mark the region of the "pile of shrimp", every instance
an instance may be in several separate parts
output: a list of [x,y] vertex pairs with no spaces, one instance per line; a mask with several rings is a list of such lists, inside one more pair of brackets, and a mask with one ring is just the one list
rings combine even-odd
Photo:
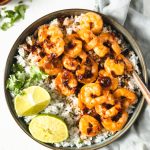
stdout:
[[[121,47],[118,43],[117,38],[111,33],[103,33],[103,21],[102,17],[98,14],[91,12],[87,12],[89,13],[82,14],[78,23],[73,33],[69,34],[65,31],[63,23],[55,24],[46,24],[39,27],[37,33],[37,37],[34,41],[31,51],[28,52],[37,57],[36,61],[40,69],[51,77],[55,78],[56,90],[61,94],[65,96],[69,96],[75,93],[78,97],[78,106],[81,110],[82,114],[79,121],[79,128],[81,135],[89,137],[93,137],[102,132],[102,129],[106,129],[108,131],[114,132],[118,131],[122,129],[126,123],[128,119],[128,115],[127,110],[130,106],[136,103],[137,98],[136,94],[125,87],[120,87],[119,82],[119,77],[124,75],[131,74],[133,70],[133,67],[131,63],[122,53]],[[70,25],[74,23],[71,21],[67,23]]]

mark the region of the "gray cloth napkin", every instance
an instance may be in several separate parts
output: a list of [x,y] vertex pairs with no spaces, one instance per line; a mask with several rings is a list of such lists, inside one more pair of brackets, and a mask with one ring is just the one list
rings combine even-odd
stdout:
[[[150,74],[150,62],[149,64],[150,56],[150,49],[149,51],[150,41],[150,0],[95,0],[95,2],[96,10],[101,12],[113,18],[123,25],[125,26],[125,27],[132,35],[137,41],[141,48],[144,55],[144,56],[148,70],[149,76]],[[145,105],[140,115],[137,120],[127,133],[116,141],[108,146],[107,146],[101,149],[104,150],[150,150],[150,106],[148,106],[145,102]]]

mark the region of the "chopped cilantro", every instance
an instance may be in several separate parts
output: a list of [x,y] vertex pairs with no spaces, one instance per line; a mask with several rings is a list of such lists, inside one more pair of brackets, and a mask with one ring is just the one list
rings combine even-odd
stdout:
[[23,66],[19,64],[13,64],[12,69],[13,74],[14,73],[18,71],[23,72],[24,70]]
[[1,25],[1,29],[5,31],[12,26],[11,22],[5,22]]
[[22,1],[17,2],[20,4],[24,2]]
[[[24,19],[26,10],[27,10],[28,6],[26,4],[22,4],[20,1],[19,5],[15,6],[13,10],[7,10],[6,7],[3,7],[2,9],[4,12],[4,16],[2,17],[0,13],[0,19],[2,20],[1,23],[2,21],[1,25],[1,29],[5,31],[14,25],[14,23],[21,19]],[[6,22],[5,23],[5,18],[9,18],[10,21]]]
[[4,17],[10,18],[14,17],[15,13],[15,11],[11,10],[6,10],[5,13],[6,16]]
[[12,74],[11,74],[6,82],[7,86],[6,86],[14,96],[18,94],[20,94],[21,91],[25,88],[33,85],[37,85],[40,81],[48,77],[46,74],[41,71],[38,67],[34,66],[31,67],[29,73],[27,73],[23,67],[24,66],[18,65],[20,64],[15,64],[14,66],[13,64],[12,70]]
[[3,7],[0,9],[5,10],[6,10],[6,7]]
[[28,7],[27,5],[22,4],[20,5],[19,5],[15,7],[15,11],[18,15],[19,17],[20,15],[20,18],[24,19],[24,17],[26,10]]
[[0,13],[0,21],[2,19],[2,15]]

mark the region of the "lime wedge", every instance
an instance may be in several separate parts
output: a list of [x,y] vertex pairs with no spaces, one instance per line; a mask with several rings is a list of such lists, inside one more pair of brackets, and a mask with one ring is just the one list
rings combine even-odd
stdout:
[[50,96],[48,92],[44,89],[38,86],[33,86],[29,87],[23,90],[21,95],[17,95],[15,98],[14,103],[16,112],[18,116],[27,116],[34,115],[45,109],[49,104],[50,102]]
[[47,143],[54,143],[61,142],[68,138],[68,130],[66,125],[64,121],[57,117],[58,116],[53,115],[41,114],[43,115],[38,115],[38,116],[32,119],[29,125],[29,130],[33,137],[38,140]]

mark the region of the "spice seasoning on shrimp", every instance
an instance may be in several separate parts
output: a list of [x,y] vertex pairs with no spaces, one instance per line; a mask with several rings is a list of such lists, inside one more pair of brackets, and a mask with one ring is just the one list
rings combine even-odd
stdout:
[[111,84],[111,79],[108,77],[99,77],[98,80],[101,86],[104,87],[109,87],[112,83]]

